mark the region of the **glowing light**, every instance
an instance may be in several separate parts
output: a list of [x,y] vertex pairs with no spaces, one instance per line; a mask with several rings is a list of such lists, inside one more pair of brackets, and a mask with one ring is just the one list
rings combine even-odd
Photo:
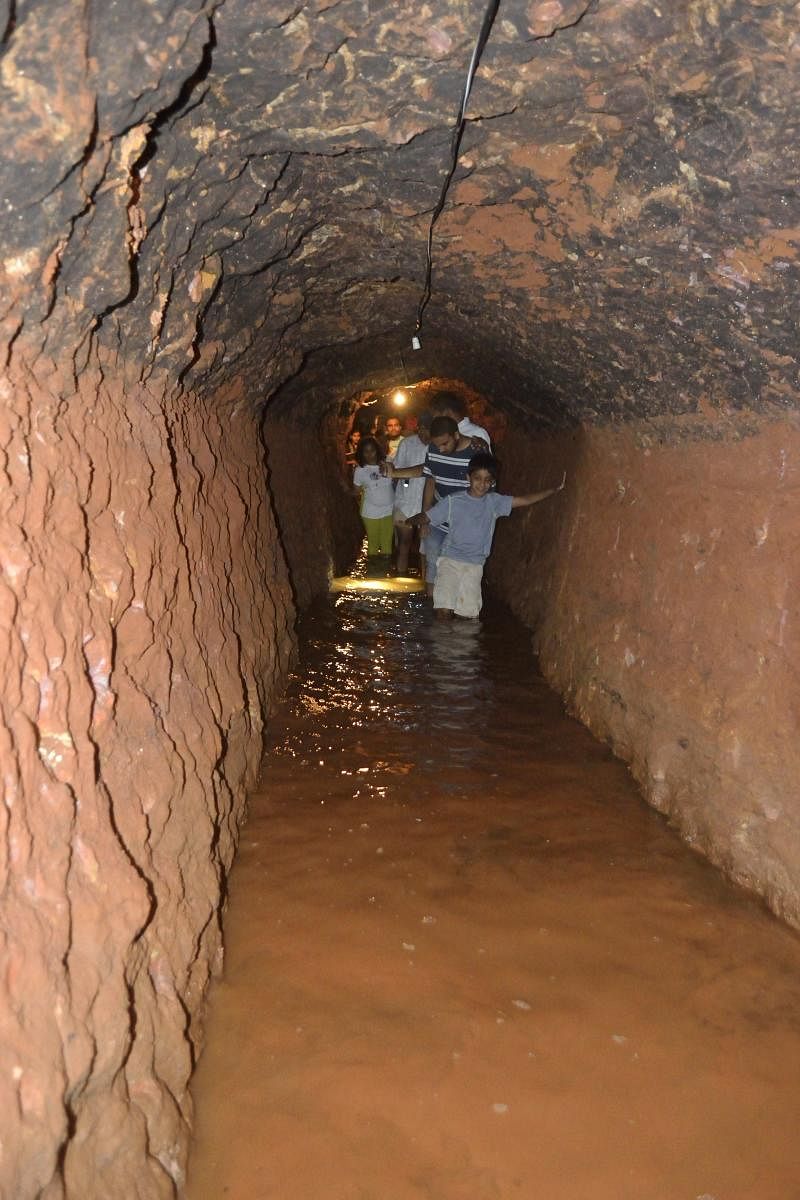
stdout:
[[331,579],[330,590],[336,593],[342,592],[363,591],[403,593],[417,592],[423,590],[424,585],[419,579],[411,577],[395,577],[388,579],[378,579],[343,577]]
[[407,393],[401,389],[399,389],[393,393],[392,400],[393,404],[397,407],[401,407],[405,406],[408,400]]

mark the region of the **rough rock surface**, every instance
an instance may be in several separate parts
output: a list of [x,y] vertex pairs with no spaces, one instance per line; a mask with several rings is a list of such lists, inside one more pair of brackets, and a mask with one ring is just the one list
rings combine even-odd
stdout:
[[36,1196],[170,1196],[182,1176],[189,1109],[187,1085],[200,1035],[200,1001],[221,953],[220,919],[225,877],[234,853],[244,794],[259,768],[263,717],[288,665],[293,609],[288,578],[265,488],[257,418],[232,389],[207,401],[187,393],[168,401],[139,383],[123,388],[112,363],[85,365],[77,392],[65,374],[13,376],[3,382],[2,435],[4,484],[1,521],[3,644],[0,691],[4,802],[0,812],[0,876],[2,880],[2,984],[0,988],[0,1193],[16,1200]]
[[[525,474],[514,444],[540,455],[577,437],[576,482],[598,505],[569,538],[557,522],[530,563],[563,582],[559,601],[535,573],[520,591],[520,611],[537,621],[545,666],[583,715],[629,757],[646,790],[715,858],[796,916],[796,787],[781,772],[793,726],[760,699],[778,678],[786,715],[798,701],[788,653],[797,626],[782,553],[796,551],[788,507],[796,447],[792,426],[766,423],[797,412],[799,5],[793,0],[503,0],[472,94],[459,167],[434,240],[433,289],[418,355],[408,349],[425,275],[425,243],[482,7],[463,0],[107,0],[0,0],[0,354],[6,369],[0,398],[2,673],[2,982],[0,986],[0,1184],[12,1197],[170,1196],[180,1180],[186,1136],[186,1090],[206,979],[219,953],[218,918],[245,786],[257,766],[261,724],[291,651],[290,563],[297,599],[308,600],[358,532],[328,448],[343,404],[355,391],[433,375],[459,377],[505,411],[513,478]],[[630,547],[625,573],[610,558],[593,590],[590,540],[609,556],[623,510]],[[657,485],[683,480],[673,518],[691,541],[679,551]],[[517,434],[582,429],[540,449]],[[741,611],[730,604],[738,557],[748,570]],[[743,713],[736,691],[765,710],[763,719]],[[785,477],[774,478],[772,455],[786,448]],[[703,635],[690,653],[694,604]]]
[[[18,334],[58,350],[92,335],[134,354],[144,374],[153,364],[198,378],[243,372],[262,396],[288,374],[298,373],[298,393],[396,370],[395,350],[408,347],[424,275],[426,226],[447,165],[449,136],[482,12],[464,0],[438,0],[428,5],[357,0],[304,3],[254,0],[112,3],[90,10],[60,1],[11,6],[2,69],[9,168],[2,215],[4,338]],[[544,420],[694,411],[702,397],[715,406],[782,409],[796,398],[798,295],[796,180],[800,172],[797,100],[800,45],[796,0],[677,0],[503,0],[473,93],[461,161],[435,240],[434,286],[418,373],[457,373],[484,390],[513,389],[513,398]]]

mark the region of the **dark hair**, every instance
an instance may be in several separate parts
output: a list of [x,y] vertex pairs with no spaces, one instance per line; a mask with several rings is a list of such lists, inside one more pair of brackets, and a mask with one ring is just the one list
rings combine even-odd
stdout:
[[455,412],[460,420],[467,415],[467,407],[466,402],[463,397],[457,394],[449,392],[436,392],[432,397],[430,403],[432,411],[439,414],[446,410]]
[[457,434],[459,429],[456,422],[452,417],[440,415],[434,417],[431,422],[430,429],[431,438]]
[[487,452],[478,452],[470,459],[467,470],[467,474],[470,475],[480,470],[485,470],[489,472],[496,483],[499,470],[499,463],[495,456]]
[[418,426],[424,428],[429,429],[433,418],[431,413],[427,410],[419,413],[417,420]]
[[361,439],[356,450],[356,459],[359,466],[364,466],[364,451],[367,446],[375,446],[377,453],[377,462],[382,462],[385,458],[385,453],[382,445],[375,437],[369,436],[361,437]]

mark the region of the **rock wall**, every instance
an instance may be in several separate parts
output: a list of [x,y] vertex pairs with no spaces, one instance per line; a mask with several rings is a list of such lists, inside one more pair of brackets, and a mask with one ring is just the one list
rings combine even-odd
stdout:
[[331,576],[344,573],[350,566],[364,535],[355,499],[349,485],[349,473],[343,466],[343,424],[330,415],[321,422],[301,410],[288,417],[269,407],[264,420],[264,436],[268,453],[269,485],[274,502],[281,542],[289,566],[295,599],[299,608],[304,608],[317,596],[327,591]]
[[674,423],[660,432],[652,425],[586,429],[539,441],[518,432],[505,440],[503,490],[528,491],[555,481],[562,462],[569,471],[568,488],[561,496],[501,524],[490,574],[517,613],[533,626],[543,671],[577,715],[627,760],[648,801],[669,816],[685,838],[738,881],[763,895],[774,911],[800,926],[800,753],[796,733],[800,719],[800,629],[798,607],[800,432],[796,421],[721,426]]
[[176,398],[125,380],[117,363],[92,358],[78,380],[39,360],[35,377],[21,365],[2,382],[0,441],[2,447],[0,729],[4,803],[0,809],[0,873],[3,901],[0,983],[0,1194],[10,1198],[172,1197],[182,1175],[189,1111],[187,1085],[199,1036],[203,993],[221,955],[220,914],[245,791],[259,767],[265,711],[285,672],[292,642],[293,602],[265,485],[264,456],[258,422],[234,387],[208,400],[185,394]]

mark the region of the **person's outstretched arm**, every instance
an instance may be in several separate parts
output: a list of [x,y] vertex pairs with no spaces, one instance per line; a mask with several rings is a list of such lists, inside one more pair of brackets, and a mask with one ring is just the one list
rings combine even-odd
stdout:
[[398,468],[391,462],[387,460],[380,467],[381,473],[392,479],[400,479],[417,478],[423,475],[423,466],[420,464],[415,466]]
[[405,524],[419,527],[423,536],[427,535],[432,522],[443,521],[447,518],[448,509],[448,505],[445,500],[440,500],[431,506],[428,510],[424,510],[407,520]]
[[561,483],[556,487],[552,488],[536,493],[513,497],[511,507],[514,509],[535,504],[555,494],[564,488],[566,479],[566,472],[564,472]]

